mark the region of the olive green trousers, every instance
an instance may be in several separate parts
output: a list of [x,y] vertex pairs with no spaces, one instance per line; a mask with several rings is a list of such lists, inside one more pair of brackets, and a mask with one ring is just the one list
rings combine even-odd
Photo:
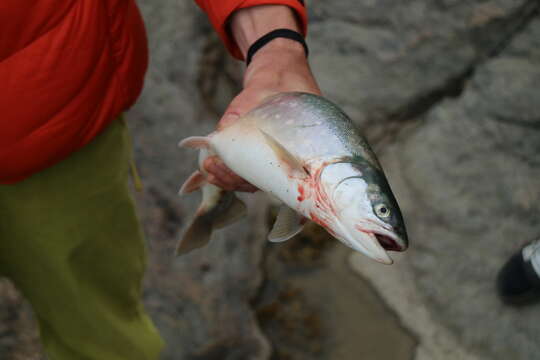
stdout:
[[131,158],[131,146],[128,132],[124,121],[115,121],[89,144],[60,163],[14,185],[0,185],[0,275],[9,277],[30,302],[37,318],[45,351],[50,360],[157,360],[163,343],[145,312],[141,300],[141,283],[145,267],[145,245],[128,185],[128,177]]

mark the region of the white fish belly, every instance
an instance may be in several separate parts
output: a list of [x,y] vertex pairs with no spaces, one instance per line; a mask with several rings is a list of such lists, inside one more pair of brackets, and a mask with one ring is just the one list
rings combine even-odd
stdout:
[[228,131],[224,131],[214,134],[211,139],[211,144],[213,149],[229,168],[252,184],[264,191],[278,198],[292,208],[297,208],[298,203],[297,196],[297,180],[289,176],[287,167],[278,160],[274,152],[267,144],[262,134],[256,129],[247,132],[243,130],[241,133],[227,129]]

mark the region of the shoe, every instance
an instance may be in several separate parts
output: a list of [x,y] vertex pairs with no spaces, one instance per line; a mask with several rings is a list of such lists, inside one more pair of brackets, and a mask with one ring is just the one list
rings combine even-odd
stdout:
[[510,258],[504,265],[499,272],[497,278],[497,291],[499,296],[505,304],[515,306],[521,306],[528,305],[540,302],[540,239],[539,239],[528,244]]

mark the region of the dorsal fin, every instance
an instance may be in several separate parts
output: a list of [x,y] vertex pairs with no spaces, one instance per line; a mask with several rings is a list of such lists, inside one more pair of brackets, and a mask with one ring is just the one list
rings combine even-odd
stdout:
[[264,130],[259,129],[265,139],[267,143],[273,151],[280,162],[288,167],[290,171],[304,175],[302,176],[308,175],[300,160],[298,159],[286,149],[275,139],[270,135],[263,131]]

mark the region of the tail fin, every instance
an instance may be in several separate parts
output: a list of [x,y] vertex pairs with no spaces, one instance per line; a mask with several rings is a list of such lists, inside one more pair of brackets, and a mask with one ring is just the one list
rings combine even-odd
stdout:
[[221,191],[217,199],[210,204],[201,204],[192,222],[185,233],[176,250],[176,255],[180,255],[185,254],[193,250],[204,246],[210,241],[211,235],[213,230],[222,228],[235,222],[245,215],[246,211],[246,207],[244,203],[235,196],[234,192],[229,192]]
[[181,255],[189,252],[195,249],[202,247],[207,244],[210,240],[213,228],[213,223],[212,225],[213,218],[210,213],[203,213],[199,214],[199,210],[196,216],[185,233],[182,239],[179,243],[176,250],[176,255]]

